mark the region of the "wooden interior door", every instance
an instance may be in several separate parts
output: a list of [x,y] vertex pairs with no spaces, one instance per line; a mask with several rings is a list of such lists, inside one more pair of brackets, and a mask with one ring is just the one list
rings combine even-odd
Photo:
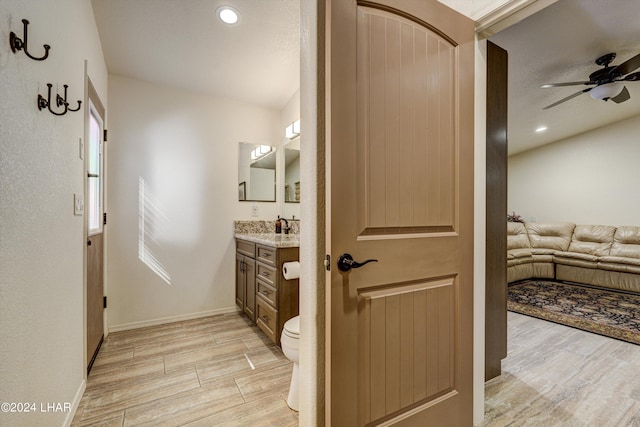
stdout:
[[[382,423],[416,426],[472,426],[473,286],[473,119],[474,22],[433,0],[382,0],[378,2],[341,0],[330,2],[330,17],[327,25],[329,57],[328,80],[328,216],[331,263],[329,367],[330,395],[328,402],[332,426],[376,425]],[[339,256],[350,253],[356,261],[378,260],[343,273],[338,267]]]
[[87,287],[86,291],[87,305],[86,330],[87,371],[90,371],[104,337],[104,227],[104,162],[104,123],[105,111],[90,80],[89,83],[89,127],[86,151],[87,189],[85,193],[86,207],[85,211],[88,232],[87,241]]

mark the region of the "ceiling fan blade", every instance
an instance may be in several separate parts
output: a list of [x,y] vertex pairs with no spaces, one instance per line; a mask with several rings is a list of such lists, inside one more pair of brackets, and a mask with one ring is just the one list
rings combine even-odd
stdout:
[[626,101],[630,99],[630,94],[626,87],[627,86],[625,86],[620,94],[610,99],[616,103],[621,103]]
[[622,63],[617,66],[613,67],[609,74],[613,76],[621,76],[629,73],[635,70],[640,67],[640,54],[637,55]]
[[576,97],[584,93],[588,92],[593,88],[588,88],[581,91],[575,93],[558,101],[543,108],[543,110],[546,110],[556,106],[567,101]]
[[561,87],[566,86],[583,85],[596,84],[595,82],[587,81],[582,81],[580,82],[574,82],[556,83],[544,84],[540,86],[540,88],[544,88]]
[[640,80],[640,72],[634,72],[636,73],[629,74],[622,79],[620,80],[629,81],[636,81]]

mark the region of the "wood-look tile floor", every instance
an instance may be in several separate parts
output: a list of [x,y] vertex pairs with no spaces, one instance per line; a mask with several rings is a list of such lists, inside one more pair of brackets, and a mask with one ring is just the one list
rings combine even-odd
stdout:
[[287,406],[286,401],[293,365],[264,334],[243,315],[234,313],[110,334],[105,340],[88,378],[86,389],[71,427],[92,426],[240,426],[270,426],[285,427],[298,425],[298,415]]
[[[288,408],[286,402],[292,366],[277,346],[273,345],[259,329],[240,314],[229,314],[110,334],[105,341],[88,379],[87,387],[73,422],[72,427],[89,426],[270,426],[285,427],[298,425],[298,414]],[[519,314],[508,312],[508,356],[503,362],[503,374],[485,384],[485,427],[520,426],[605,427],[640,426],[640,346],[608,338]]]
[[617,427],[640,426],[640,346],[620,341],[515,313],[508,312],[508,356],[503,362],[502,375],[486,383],[485,390],[485,427],[517,426],[570,427]]

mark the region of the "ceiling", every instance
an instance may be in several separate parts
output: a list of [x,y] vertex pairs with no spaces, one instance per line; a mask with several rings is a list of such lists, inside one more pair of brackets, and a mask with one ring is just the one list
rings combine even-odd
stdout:
[[[91,0],[109,74],[116,74],[222,97],[226,97],[276,109],[282,109],[299,87],[299,72],[300,4],[298,0]],[[219,5],[231,6],[239,12],[241,21],[231,26],[224,24],[217,18],[215,11]]]
[[[547,83],[586,81],[590,73],[601,67],[593,63],[598,56],[614,51],[618,55],[611,65],[617,65],[640,53],[640,0],[560,0],[550,6],[493,36],[489,39],[509,52],[508,124],[509,156],[527,150],[633,116],[640,116],[640,81],[626,83],[632,99],[620,104],[592,99],[588,94],[583,94],[558,106],[543,111],[542,108],[585,88],[585,86],[576,86],[541,89],[540,85]],[[547,126],[547,131],[536,134],[535,129],[541,126]]]
[[[280,110],[299,87],[299,0],[92,0],[96,20],[109,73],[122,75],[190,90],[244,101]],[[585,80],[589,74],[599,68],[593,60],[608,52],[617,52],[616,65],[640,52],[640,0],[560,0],[552,5],[491,37],[491,41],[509,51],[509,151],[510,155],[577,134],[626,118],[640,115],[640,82],[626,83],[632,99],[622,104],[593,100],[587,93],[544,112],[543,107],[582,89],[582,86],[539,89],[542,83]],[[214,10],[223,3],[240,11],[240,22],[232,26],[225,25],[217,17]],[[543,125],[549,127],[546,132],[536,134],[535,129]]]

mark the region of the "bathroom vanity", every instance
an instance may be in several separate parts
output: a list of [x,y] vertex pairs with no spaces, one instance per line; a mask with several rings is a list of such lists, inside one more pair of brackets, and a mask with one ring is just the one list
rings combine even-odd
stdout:
[[289,319],[299,314],[299,279],[286,280],[282,271],[283,263],[299,260],[299,242],[298,235],[283,235],[272,233],[236,233],[236,303],[242,310],[275,344],[280,345],[280,338],[284,324]]

